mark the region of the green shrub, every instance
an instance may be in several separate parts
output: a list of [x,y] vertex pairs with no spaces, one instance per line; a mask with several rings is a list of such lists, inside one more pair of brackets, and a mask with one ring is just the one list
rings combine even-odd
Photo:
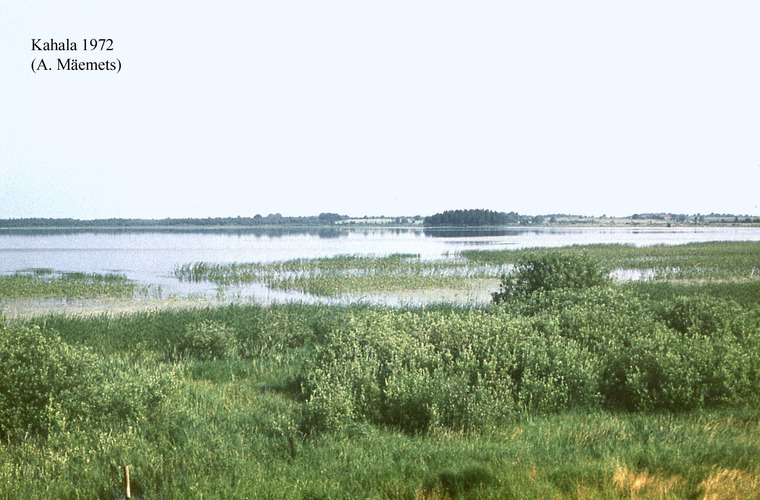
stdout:
[[3,330],[0,339],[0,431],[3,435],[30,433],[46,433],[51,428],[86,416],[91,413],[95,403],[97,371],[92,368],[98,363],[89,349],[70,346],[61,341],[55,333],[44,333],[37,327],[12,326]]
[[332,370],[317,370],[310,379],[310,395],[303,411],[304,415],[301,424],[301,429],[307,434],[326,432],[336,430],[355,420],[356,415],[354,395],[346,384],[348,380],[335,378]]
[[586,255],[558,252],[530,254],[518,260],[513,272],[502,276],[499,292],[494,292],[492,296],[493,302],[497,304],[517,298],[529,296],[536,292],[563,289],[580,290],[608,284],[610,280],[606,269]]
[[58,333],[43,330],[37,326],[12,325],[0,331],[0,435],[9,437],[27,434],[46,435],[50,432],[64,429],[70,424],[108,419],[133,421],[151,416],[171,392],[174,382],[173,375],[163,366],[135,366],[130,362],[117,357],[108,359],[97,356],[87,347],[70,345],[62,341]]
[[171,368],[162,363],[149,359],[143,359],[141,363],[136,363],[127,356],[113,356],[101,359],[97,368],[104,374],[97,386],[98,404],[94,409],[94,415],[124,422],[132,422],[155,417],[162,409],[163,405],[177,388],[177,376]]
[[520,338],[515,344],[515,369],[512,375],[516,396],[520,409],[529,412],[552,412],[578,408],[596,407],[600,401],[599,388],[598,358],[590,353],[581,343],[559,336],[534,335]]
[[95,357],[88,348],[73,347],[61,341],[55,333],[44,333],[37,327],[13,326],[4,329],[0,336],[0,433],[5,436],[29,433],[46,433],[53,427],[63,425],[68,421],[80,419],[90,414],[94,406],[98,376]]
[[238,342],[233,332],[224,324],[209,320],[204,320],[189,325],[175,337],[170,358],[175,360],[189,358],[202,361],[229,359],[237,355],[238,347]]
[[524,409],[548,411],[592,404],[598,399],[590,354],[577,351],[572,341],[559,338],[559,344],[538,337],[527,328],[529,323],[519,318],[490,314],[485,311],[464,311],[457,313],[435,311],[419,313],[374,310],[359,312],[323,337],[324,343],[318,346],[303,366],[302,387],[306,403],[305,430],[317,431],[339,428],[349,422],[362,421],[391,426],[410,433],[425,432],[436,427],[467,431],[494,427]]
[[[306,354],[298,376],[304,401],[303,431],[320,432],[338,429],[353,422],[367,422],[417,434],[437,428],[467,431],[492,428],[520,415],[592,408],[637,411],[664,410],[679,411],[720,405],[746,403],[757,397],[760,371],[756,354],[760,337],[746,326],[740,339],[732,328],[720,329],[710,335],[678,332],[655,315],[649,302],[618,287],[594,287],[582,290],[560,289],[535,293],[493,310],[405,311],[374,309],[349,311],[329,329],[327,323],[321,326],[320,342]],[[525,316],[513,312],[521,308],[525,303],[533,315]]]
[[757,355],[760,340],[757,315],[728,300],[701,296],[652,301],[627,287],[594,287],[584,290],[562,289],[538,292],[511,300],[495,310],[495,314],[529,318],[530,329],[516,346],[511,372],[520,406],[528,410],[547,410],[601,403],[604,407],[634,411],[660,409],[677,411],[751,401],[758,393],[759,367]]
[[733,301],[704,295],[682,296],[677,297],[658,309],[658,317],[662,318],[668,326],[684,334],[693,334],[712,335],[722,331],[735,331],[740,335],[741,322],[746,316],[745,311]]
[[425,431],[436,425],[452,428],[467,428],[476,427],[478,399],[467,370],[455,370],[462,352],[454,354],[450,345],[431,342],[431,333],[440,323],[441,314],[419,315],[386,311],[358,311],[354,316],[322,334],[324,343],[318,346],[303,367],[303,394],[306,400],[305,426],[312,431],[333,429],[354,421],[366,421],[377,424],[394,426],[408,432]]

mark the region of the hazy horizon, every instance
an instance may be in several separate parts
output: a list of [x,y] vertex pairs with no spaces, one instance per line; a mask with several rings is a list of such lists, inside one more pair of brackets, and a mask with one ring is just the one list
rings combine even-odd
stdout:
[[[318,217],[321,213],[298,214],[282,213],[254,214],[240,214],[224,216],[176,217],[106,217],[86,218],[64,217],[13,217],[0,219],[5,220],[43,219],[56,220],[74,220],[83,222],[115,219],[147,221],[180,220],[188,219],[192,220],[219,219],[253,218],[257,216],[264,218],[274,215],[279,215],[283,217],[300,218]],[[675,212],[650,212],[641,211],[621,216],[613,216],[605,213],[599,214],[579,214],[554,212],[525,214],[517,212],[520,216],[539,217],[561,216],[591,218],[595,219],[604,218],[629,218],[639,215],[710,216],[757,217],[753,214],[747,214],[716,212],[695,213]],[[384,213],[382,214],[337,214],[348,219],[399,218],[412,218],[419,217],[424,218],[435,214],[431,213],[413,214],[398,214]]]

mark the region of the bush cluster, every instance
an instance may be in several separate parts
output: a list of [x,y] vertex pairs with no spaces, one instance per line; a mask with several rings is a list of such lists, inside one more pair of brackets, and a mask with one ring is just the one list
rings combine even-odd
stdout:
[[610,281],[607,270],[587,255],[556,252],[529,254],[517,260],[514,271],[501,277],[500,290],[492,294],[493,302],[497,304],[511,300],[521,299],[537,292],[544,292],[563,289],[582,290],[589,288],[608,285]]
[[224,324],[210,320],[204,320],[187,325],[183,330],[175,332],[175,336],[172,340],[170,357],[172,360],[193,359],[201,361],[230,359],[237,354],[239,348],[238,341],[233,331]]
[[302,394],[306,402],[303,423],[305,432],[319,432],[362,421],[396,427],[408,432],[422,432],[439,426],[459,430],[481,429],[494,426],[525,413],[565,411],[572,408],[641,411],[666,410],[676,411],[751,402],[760,395],[760,320],[729,301],[705,297],[678,300],[666,308],[620,288],[599,286],[580,290],[569,287],[538,291],[489,310],[441,311],[398,311],[373,309],[348,311],[349,318],[325,332],[301,371]]
[[150,417],[161,405],[173,388],[174,382],[172,374],[164,369],[153,367],[136,367],[118,357],[109,359],[97,355],[88,347],[66,344],[55,331],[44,331],[37,326],[0,325],[0,436],[7,438],[29,435],[46,435],[52,431],[62,431],[72,424],[109,420],[131,421]]

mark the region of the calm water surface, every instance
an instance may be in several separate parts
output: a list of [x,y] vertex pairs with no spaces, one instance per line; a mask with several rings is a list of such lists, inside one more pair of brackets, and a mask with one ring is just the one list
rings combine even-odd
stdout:
[[176,265],[201,261],[223,263],[280,261],[298,258],[324,257],[345,254],[376,254],[407,253],[420,254],[423,259],[451,258],[464,249],[516,249],[530,247],[554,247],[579,244],[610,243],[634,244],[638,246],[713,241],[760,241],[760,228],[512,228],[497,230],[356,229],[300,230],[138,231],[0,230],[0,274],[35,268],[47,268],[67,272],[121,273],[140,284],[158,286],[171,294],[208,293],[214,289],[210,284],[181,283],[171,274]]

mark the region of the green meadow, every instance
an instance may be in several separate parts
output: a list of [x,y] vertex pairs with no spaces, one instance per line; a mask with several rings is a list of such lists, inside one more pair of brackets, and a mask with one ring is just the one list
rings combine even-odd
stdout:
[[[392,308],[372,305],[252,304],[100,314],[48,314],[0,321],[0,498],[126,498],[126,465],[133,498],[441,499],[446,498],[760,498],[760,243],[714,243],[640,248],[610,245],[512,251],[465,252],[453,259],[429,262],[411,254],[382,257],[345,256],[278,263],[190,264],[176,268],[179,279],[211,281],[226,286],[253,282],[325,296],[390,291],[419,291],[493,284],[494,301],[481,305],[442,303]],[[61,296],[57,274],[40,272],[47,284],[35,289],[14,275],[1,282],[2,300],[33,296]],[[607,276],[611,270],[646,270],[647,280],[616,281]],[[119,279],[90,277],[95,282]]]

